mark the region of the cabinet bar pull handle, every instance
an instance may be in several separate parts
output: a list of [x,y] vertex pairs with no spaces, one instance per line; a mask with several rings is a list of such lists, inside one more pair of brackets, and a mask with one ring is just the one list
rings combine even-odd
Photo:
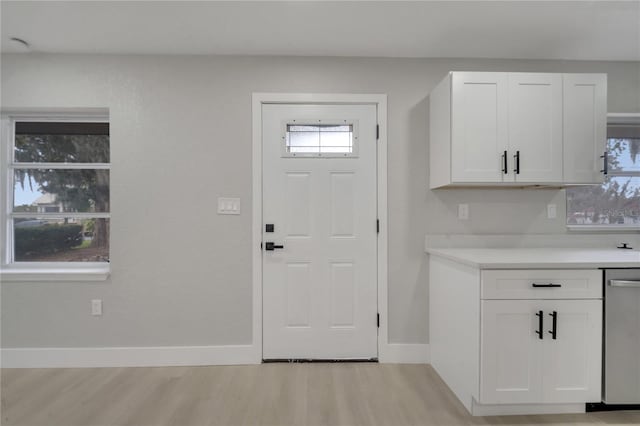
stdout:
[[520,174],[520,151],[516,151],[516,154],[514,155],[515,167],[514,171],[516,174]]
[[541,310],[534,315],[538,316],[538,330],[534,333],[538,334],[540,340],[543,340],[543,311]]
[[640,281],[624,280],[609,280],[609,286],[612,287],[619,287],[636,288],[640,288]]
[[537,288],[559,288],[563,286],[560,284],[548,283],[550,284],[540,284],[534,283],[533,282],[532,287]]
[[502,171],[504,174],[508,174],[507,152],[506,149],[502,155],[502,159],[503,165]]
[[606,150],[604,153],[600,158],[603,158],[603,164],[604,162],[603,169],[599,171],[605,175],[608,175],[608,153]]
[[552,339],[555,340],[557,339],[557,311],[554,311],[550,314],[549,314],[552,318],[552,330],[548,332],[552,335]]

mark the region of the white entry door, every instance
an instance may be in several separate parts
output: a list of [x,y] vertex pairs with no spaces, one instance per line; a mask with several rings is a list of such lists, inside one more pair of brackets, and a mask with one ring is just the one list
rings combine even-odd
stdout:
[[262,108],[263,176],[263,256],[263,359],[377,359],[377,262],[376,105],[310,105],[264,104]]

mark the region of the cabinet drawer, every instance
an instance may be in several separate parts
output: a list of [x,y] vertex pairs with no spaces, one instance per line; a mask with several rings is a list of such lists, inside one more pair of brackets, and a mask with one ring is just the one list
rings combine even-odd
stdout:
[[598,270],[482,270],[481,275],[481,299],[595,299],[602,298],[602,271]]

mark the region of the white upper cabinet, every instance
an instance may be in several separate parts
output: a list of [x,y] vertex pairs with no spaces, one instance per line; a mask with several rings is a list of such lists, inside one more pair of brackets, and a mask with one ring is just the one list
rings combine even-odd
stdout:
[[564,123],[563,127],[564,155],[564,183],[601,183],[604,178],[604,153],[606,149],[607,79],[605,74],[563,74],[564,103]]
[[555,183],[562,182],[563,171],[562,150],[562,74],[522,73],[508,73],[508,80],[508,151],[513,160],[512,175],[512,180],[516,182],[531,183]]
[[601,183],[603,178],[600,156],[604,153],[606,126],[606,74],[580,74],[478,72],[451,72],[433,91],[430,96],[430,188],[450,186],[561,185],[575,183]]
[[500,166],[501,160],[499,153],[507,149],[507,130],[505,125],[507,117],[507,73],[466,73],[462,72],[452,74],[451,89],[451,157],[451,174],[453,182],[503,182],[503,173]]

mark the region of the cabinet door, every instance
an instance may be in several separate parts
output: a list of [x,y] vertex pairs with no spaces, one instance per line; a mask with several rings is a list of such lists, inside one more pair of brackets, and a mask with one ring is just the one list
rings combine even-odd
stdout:
[[461,72],[453,72],[452,76],[451,133],[451,175],[452,183],[503,182],[502,156],[506,148],[507,93],[507,73]]
[[[560,301],[546,300],[541,308],[544,312],[545,335],[543,343],[544,353],[542,358],[543,384],[543,402],[550,403],[599,402],[601,398],[602,326],[602,300],[564,300]],[[556,329],[556,340],[552,337],[553,325],[552,313],[557,312]]]
[[564,162],[564,183],[603,183],[604,175],[601,171],[604,166],[602,156],[606,148],[607,80],[605,74],[563,74],[564,117],[563,128]]
[[562,117],[562,74],[528,73],[508,73],[509,106],[508,121],[508,140],[509,152],[512,157],[513,169],[516,182],[547,183],[561,183],[563,178]]
[[486,404],[509,403],[533,403],[542,401],[542,383],[541,360],[543,345],[536,332],[539,328],[539,318],[536,314],[540,309],[540,301],[530,300],[483,300],[481,304],[481,353],[480,402]]

